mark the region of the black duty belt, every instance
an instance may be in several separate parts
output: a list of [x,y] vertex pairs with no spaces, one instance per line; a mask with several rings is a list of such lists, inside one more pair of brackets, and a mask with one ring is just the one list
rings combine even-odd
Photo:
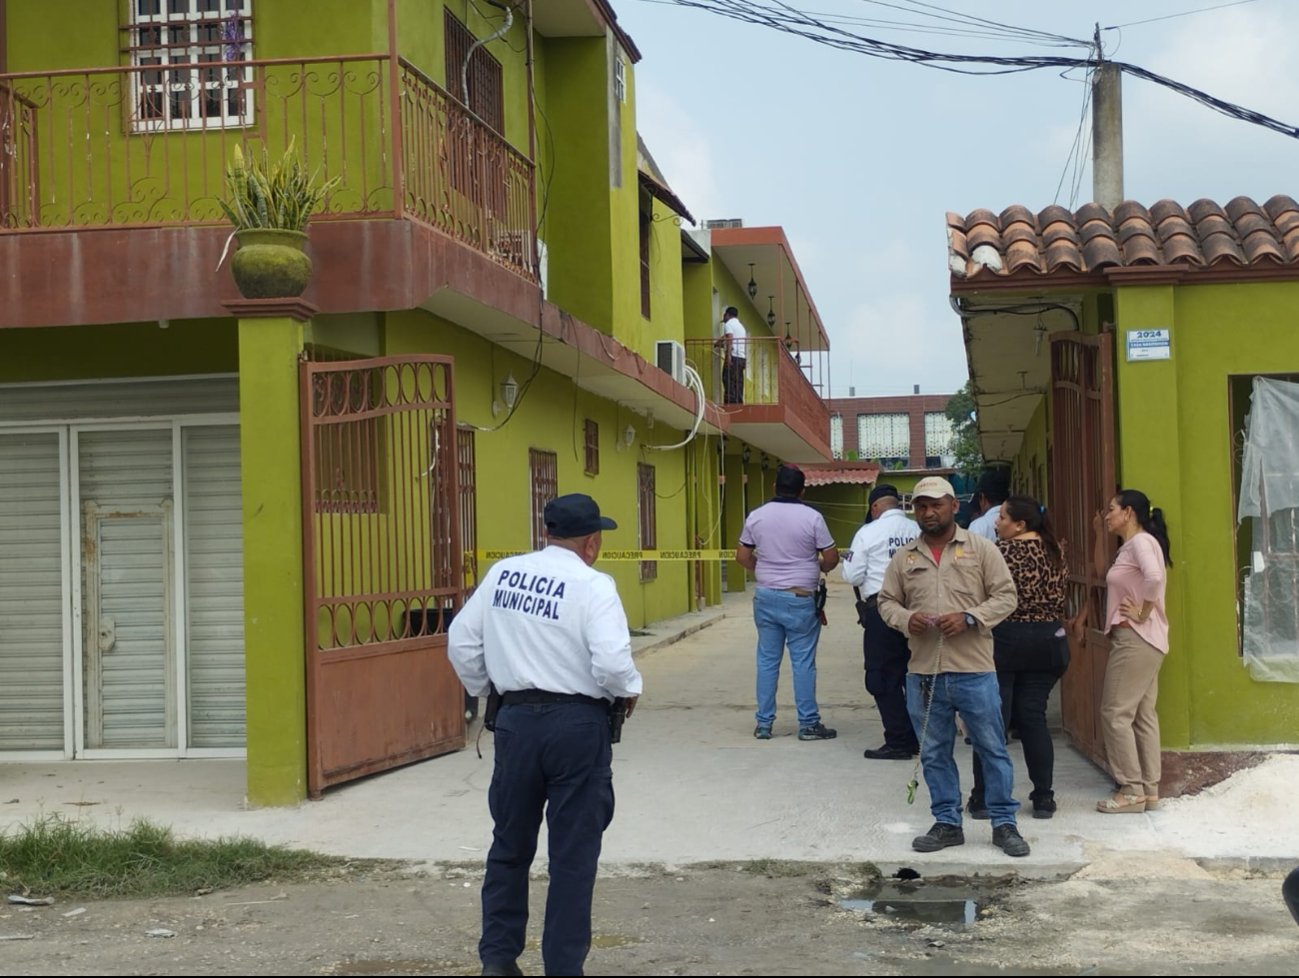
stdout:
[[528,689],[530,690],[507,691],[502,694],[502,705],[542,704],[565,703],[580,703],[604,707],[608,707],[609,703],[607,699],[593,697],[581,694],[551,692],[546,690]]
[[865,603],[868,607],[877,605],[878,601],[878,592],[869,596],[865,599]]

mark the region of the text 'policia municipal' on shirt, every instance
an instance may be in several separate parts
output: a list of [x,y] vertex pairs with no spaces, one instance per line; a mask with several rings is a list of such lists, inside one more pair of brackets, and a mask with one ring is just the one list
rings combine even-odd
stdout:
[[508,610],[516,610],[554,621],[560,621],[560,611],[567,583],[561,579],[504,568],[494,585],[492,607]]

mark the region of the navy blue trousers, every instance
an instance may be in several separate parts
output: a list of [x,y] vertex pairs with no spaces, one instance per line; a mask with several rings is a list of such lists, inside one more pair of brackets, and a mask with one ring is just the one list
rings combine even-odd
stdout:
[[494,820],[493,843],[488,855],[482,893],[483,929],[478,952],[483,965],[507,965],[515,962],[524,949],[528,910],[528,880],[543,813],[547,821],[549,846],[549,882],[542,945],[543,959],[547,975],[581,975],[590,946],[592,896],[603,834],[614,814],[609,723],[606,710],[592,703],[513,704],[501,708],[496,722],[494,771],[489,793],[489,807]]
[[905,686],[910,654],[907,637],[887,625],[880,614],[875,601],[870,601],[866,611],[866,623],[863,638],[864,677],[866,690],[875,700],[883,728],[885,746],[913,752],[919,751],[918,739],[906,706]]

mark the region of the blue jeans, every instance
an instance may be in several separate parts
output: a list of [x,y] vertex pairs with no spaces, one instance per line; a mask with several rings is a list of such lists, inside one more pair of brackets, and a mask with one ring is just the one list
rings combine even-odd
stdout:
[[780,668],[785,646],[788,645],[799,728],[813,726],[821,721],[816,699],[816,670],[815,655],[821,627],[815,608],[815,597],[799,597],[792,592],[756,587],[753,598],[754,618],[757,631],[756,664],[756,723],[761,726],[772,726],[776,713],[776,698]]
[[[942,673],[935,677],[912,673],[907,676],[907,706],[918,735],[923,731],[921,757],[925,780],[931,797],[931,810],[935,821],[959,826],[962,822],[962,795],[954,751],[956,736],[955,714],[959,712],[983,767],[985,800],[993,826],[1016,823],[1015,815],[1019,805],[1013,797],[1013,768],[1006,746],[998,680],[995,672],[982,673]],[[933,691],[926,730],[926,685]]]
[[501,708],[496,722],[494,771],[488,798],[495,826],[482,889],[483,930],[478,952],[484,965],[513,964],[524,949],[528,909],[529,872],[536,850],[543,810],[549,830],[549,879],[542,946],[546,974],[580,975],[590,946],[592,897],[602,837],[614,814],[609,721],[605,708],[585,703],[512,704]]

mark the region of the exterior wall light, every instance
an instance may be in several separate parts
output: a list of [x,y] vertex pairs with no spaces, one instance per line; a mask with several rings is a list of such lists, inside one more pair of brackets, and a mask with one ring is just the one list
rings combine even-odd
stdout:
[[776,317],[773,306],[774,295],[769,295],[769,311],[766,318],[769,328],[774,328]]
[[756,298],[758,287],[753,273],[754,265],[756,263],[749,263],[749,265],[751,272],[749,281],[747,287],[748,294],[751,300]]

